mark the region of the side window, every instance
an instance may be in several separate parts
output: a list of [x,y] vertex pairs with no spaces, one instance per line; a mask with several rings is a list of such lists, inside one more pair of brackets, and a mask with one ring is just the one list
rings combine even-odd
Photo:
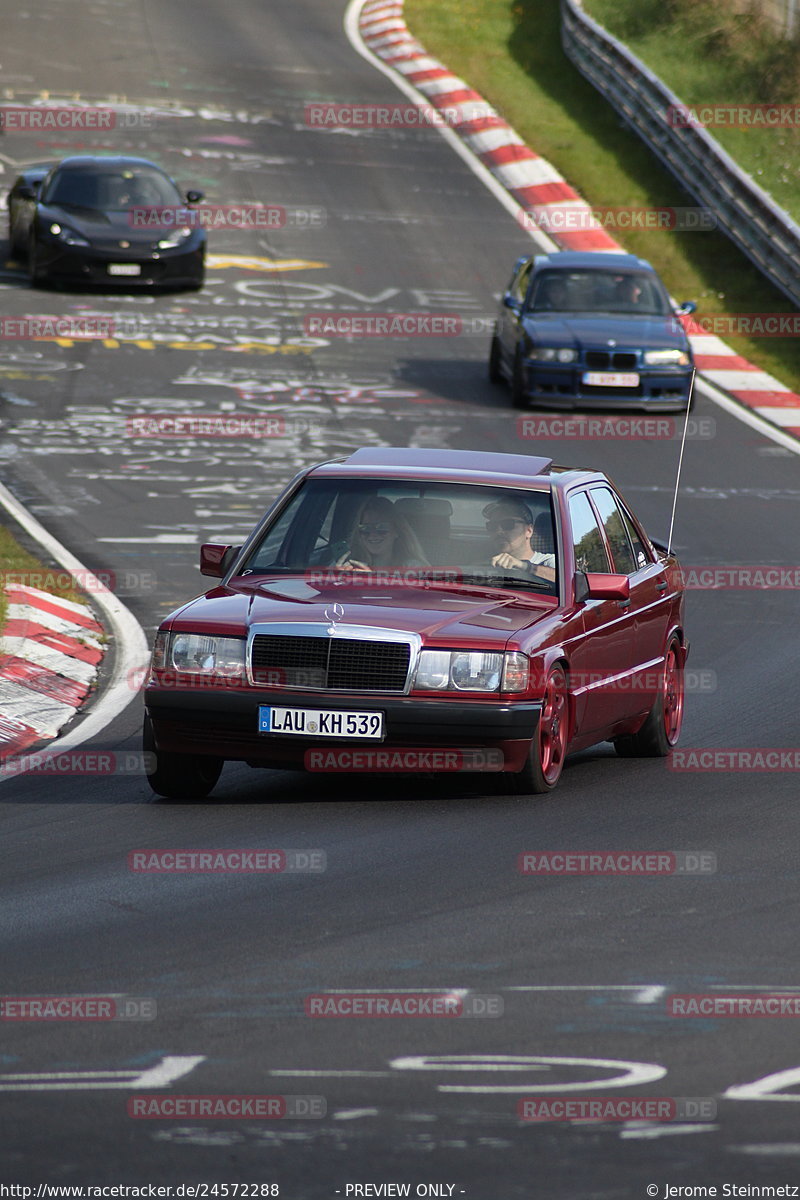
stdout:
[[576,568],[585,572],[612,573],[608,558],[594,511],[585,492],[579,492],[569,498],[569,508],[575,556]]
[[591,488],[591,496],[598,510],[614,560],[614,568],[618,573],[630,575],[638,569],[625,524],[612,492],[606,487]]
[[533,263],[529,261],[521,267],[515,279],[512,284],[511,291],[512,297],[520,303],[524,302],[527,292],[530,280]]
[[617,503],[633,549],[633,553],[636,561],[636,569],[638,570],[650,564],[652,560],[650,554],[646,549],[629,515],[623,505],[618,500]]

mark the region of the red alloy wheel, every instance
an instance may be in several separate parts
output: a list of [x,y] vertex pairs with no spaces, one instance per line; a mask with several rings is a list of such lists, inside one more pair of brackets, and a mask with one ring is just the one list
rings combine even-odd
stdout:
[[561,667],[555,667],[549,675],[545,687],[542,710],[537,731],[538,753],[540,768],[545,783],[550,787],[554,786],[560,776],[566,755],[568,736],[568,725],[567,688],[565,675]]

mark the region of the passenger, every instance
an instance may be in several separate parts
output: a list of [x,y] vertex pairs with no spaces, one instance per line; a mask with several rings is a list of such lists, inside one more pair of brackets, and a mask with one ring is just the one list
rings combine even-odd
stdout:
[[570,307],[566,281],[557,274],[551,274],[545,278],[539,288],[534,305],[535,310],[565,311]]
[[554,583],[556,576],[556,561],[554,553],[544,553],[532,550],[531,541],[534,530],[534,521],[530,510],[524,502],[513,499],[492,502],[483,509],[487,532],[493,541],[495,553],[491,556],[491,565],[505,569],[524,570],[534,577],[550,583]]
[[366,499],[361,506],[349,541],[350,547],[335,563],[336,568],[343,570],[368,571],[390,567],[420,568],[429,566],[421,546],[408,521],[396,511],[393,502],[386,497],[374,496]]

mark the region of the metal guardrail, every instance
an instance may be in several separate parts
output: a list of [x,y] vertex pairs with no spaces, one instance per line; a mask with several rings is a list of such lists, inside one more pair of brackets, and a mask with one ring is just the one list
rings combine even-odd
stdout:
[[680,122],[688,107],[652,72],[622,44],[582,10],[579,0],[561,0],[562,44],[566,55],[637,133],[690,194],[714,214],[718,226],[779,290],[800,308],[800,227],[745,173],[702,126]]

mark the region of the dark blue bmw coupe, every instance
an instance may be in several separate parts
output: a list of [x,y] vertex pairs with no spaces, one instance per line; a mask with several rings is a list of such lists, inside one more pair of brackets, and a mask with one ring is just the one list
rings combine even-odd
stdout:
[[655,270],[647,261],[628,254],[560,252],[554,254],[519,258],[501,304],[490,349],[489,374],[493,382],[509,381],[515,408],[620,408],[659,412],[686,410],[693,370],[691,348],[679,316],[696,311],[692,301],[676,309]]

